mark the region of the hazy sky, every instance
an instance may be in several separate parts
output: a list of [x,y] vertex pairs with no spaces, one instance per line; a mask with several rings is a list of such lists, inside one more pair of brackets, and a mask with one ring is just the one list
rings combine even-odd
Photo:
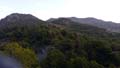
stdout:
[[61,17],[73,17],[73,16],[81,18],[88,17],[94,17],[100,19],[107,20],[105,21],[110,21],[119,22],[120,24],[120,0],[0,0],[0,18],[2,18],[12,13],[29,13],[34,15],[35,16],[36,16],[41,19],[46,20],[52,17],[52,18]]

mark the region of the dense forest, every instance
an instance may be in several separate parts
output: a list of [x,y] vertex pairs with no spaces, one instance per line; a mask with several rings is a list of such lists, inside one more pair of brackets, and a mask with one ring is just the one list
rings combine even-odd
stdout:
[[51,21],[51,22],[39,20],[39,19],[31,15],[27,14],[20,14],[16,13],[8,16],[0,21],[0,53],[13,57],[19,61],[23,66],[23,68],[119,68],[120,66],[120,34],[118,33],[110,32],[105,29],[94,26],[83,24],[78,23],[64,18],[62,18],[55,20]]

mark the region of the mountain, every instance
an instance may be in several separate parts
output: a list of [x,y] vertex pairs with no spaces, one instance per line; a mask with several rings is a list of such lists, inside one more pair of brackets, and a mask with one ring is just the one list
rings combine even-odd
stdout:
[[[44,34],[48,32],[47,24],[45,22],[30,14],[22,14],[18,13],[14,13],[12,14],[11,14],[0,20],[0,53],[2,53],[8,56],[15,58],[17,61],[21,63],[22,67],[18,66],[20,67],[14,67],[16,68],[40,68],[39,62],[38,58],[39,58],[38,54],[42,52],[38,51],[39,50],[43,48],[41,47],[45,47],[45,42],[47,47],[47,40],[44,41],[43,38],[46,39],[45,37],[48,37]],[[1,62],[0,66],[4,66],[9,64],[10,66],[5,68],[13,67],[12,65],[17,66],[18,63],[13,60],[6,59],[5,61],[4,58]],[[13,64],[10,64],[7,60],[11,62],[13,61]],[[0,68],[4,68],[6,67],[2,67]],[[0,58],[2,59],[1,56]]]
[[22,26],[27,27],[31,27],[29,28],[33,27],[33,28],[39,24],[43,24],[44,21],[41,20],[34,16],[30,14],[22,14],[18,13],[15,13],[11,14],[0,20],[0,29],[12,27],[14,25],[15,26],[24,27]]
[[17,13],[13,13],[7,16],[3,19],[1,19],[1,22],[5,23],[6,22],[15,22],[22,21],[26,21],[31,22],[28,20],[34,20],[34,22],[37,22],[39,19],[36,17],[30,14],[23,14]]
[[[75,22],[79,23],[86,24],[94,26],[101,28],[103,28],[109,31],[114,32],[120,32],[120,24],[119,23],[115,23],[110,21],[105,21],[98,19],[90,17],[86,18],[81,18],[71,17],[66,18],[69,19]],[[48,20],[49,22],[55,20],[55,18],[52,18]]]
[[[15,66],[20,64],[16,63],[19,62],[20,62],[23,68],[119,68],[120,66],[120,34],[118,33],[109,32],[109,31],[103,28],[100,28],[92,25],[79,23],[71,20],[72,19],[66,18],[62,18],[54,19],[47,21],[43,21],[30,14],[23,14],[15,13],[7,16],[3,19],[0,22],[0,54],[3,54],[8,57],[13,58],[13,59],[9,59],[9,58],[5,60],[4,59],[5,58],[0,57],[0,59],[4,60],[0,61],[1,63],[4,62],[6,67],[7,66],[6,64],[12,65],[8,62],[5,61],[9,61],[13,61],[13,67],[15,63]],[[14,62],[14,58],[18,62],[15,62]],[[4,66],[3,64],[0,64],[0,66]]]
[[51,23],[61,28],[63,28],[73,32],[77,32],[81,34],[86,35],[86,34],[91,36],[95,36],[93,37],[97,36],[97,37],[101,36],[105,36],[108,35],[106,36],[113,34],[111,32],[103,28],[98,28],[100,27],[94,26],[89,24],[79,23],[68,18],[60,18],[56,19],[50,19],[46,22]]

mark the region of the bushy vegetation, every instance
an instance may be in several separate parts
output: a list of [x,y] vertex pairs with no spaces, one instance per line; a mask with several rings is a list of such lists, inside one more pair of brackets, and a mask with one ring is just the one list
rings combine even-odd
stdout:
[[25,68],[39,68],[38,60],[36,55],[32,49],[26,48],[21,47],[18,43],[14,42],[10,42],[12,43],[9,43],[3,46],[2,49],[5,54],[12,56],[19,60],[23,65]]

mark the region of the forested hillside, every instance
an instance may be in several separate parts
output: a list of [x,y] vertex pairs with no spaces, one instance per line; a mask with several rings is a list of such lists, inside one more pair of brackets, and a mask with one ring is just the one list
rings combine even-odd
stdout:
[[[81,24],[85,24],[95,26],[101,28],[103,28],[107,30],[112,32],[116,32],[120,33],[120,24],[118,23],[117,23],[110,21],[106,21],[99,19],[91,17],[84,18],[70,17],[61,17],[64,18],[65,18],[70,20],[74,22],[80,23]],[[51,18],[46,21],[51,22],[55,20],[60,19],[60,18]]]
[[61,19],[51,22],[47,22],[40,20],[37,18],[31,15],[27,14],[20,14],[16,13],[8,16],[0,21],[0,52],[8,56],[14,57],[17,60],[23,65],[23,68],[119,68],[120,66],[120,34],[118,33],[114,33],[110,32],[105,29],[96,27],[94,26],[82,24],[79,24],[70,20],[65,19]]

